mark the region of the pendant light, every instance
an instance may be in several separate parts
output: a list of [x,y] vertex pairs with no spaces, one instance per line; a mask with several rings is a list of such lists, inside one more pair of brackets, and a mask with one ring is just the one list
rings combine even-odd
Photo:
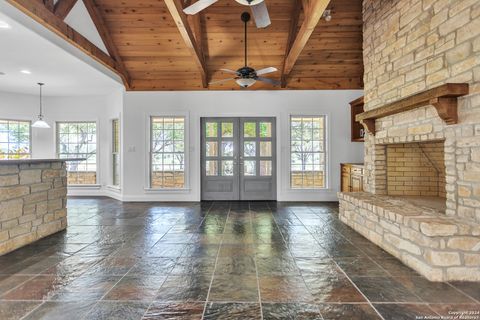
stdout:
[[47,122],[46,123],[43,119],[42,108],[42,88],[44,84],[45,83],[38,83],[38,84],[40,88],[40,112],[38,118],[38,120],[33,123],[32,127],[37,128],[41,128],[46,129],[50,128],[50,127]]

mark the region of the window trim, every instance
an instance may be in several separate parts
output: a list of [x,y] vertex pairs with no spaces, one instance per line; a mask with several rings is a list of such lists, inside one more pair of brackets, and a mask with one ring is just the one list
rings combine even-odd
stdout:
[[[120,116],[110,119],[110,133],[111,137],[110,142],[110,161],[111,168],[110,172],[111,176],[110,182],[107,186],[112,189],[117,190],[121,190],[123,180],[121,175],[122,171],[122,156],[121,147],[122,139],[121,135],[122,135],[121,121]],[[115,184],[114,159],[114,154],[116,154],[119,162],[118,165],[120,171],[119,174],[119,178],[120,180],[118,184]],[[114,132],[113,123],[117,120],[118,128],[118,148],[117,152],[114,152]]]
[[[291,192],[321,192],[330,190],[330,138],[329,129],[330,131],[329,120],[330,118],[328,114],[310,114],[294,113],[290,113],[288,116],[288,177],[288,190]],[[324,155],[324,169],[325,167],[324,180],[325,178],[324,186],[320,188],[292,188],[292,179],[291,175],[292,169],[292,162],[291,158],[292,152],[292,138],[291,121],[292,117],[300,117],[304,118],[313,117],[324,117],[324,149],[325,147]]]
[[92,120],[59,120],[55,121],[54,136],[55,134],[55,156],[59,159],[59,154],[58,150],[59,146],[59,139],[58,124],[61,123],[92,123],[92,122],[96,124],[96,145],[97,143],[96,152],[96,184],[67,184],[67,187],[70,188],[85,189],[90,188],[90,189],[94,188],[96,189],[101,187],[100,180],[101,182],[101,172],[100,163],[101,151],[99,147],[99,141],[100,123],[98,119]]
[[[145,115],[146,129],[146,138],[145,140],[146,146],[145,148],[146,152],[145,182],[144,193],[186,193],[190,191],[190,139],[189,135],[190,131],[190,118],[188,112],[166,112],[164,113],[153,113]],[[151,119],[157,117],[184,117],[184,188],[157,188],[151,186],[152,162],[152,124]]]
[[[29,153],[29,157],[26,159],[31,159],[33,156],[33,145],[32,141],[33,137],[32,133],[33,131],[31,124],[32,126],[32,121],[28,119],[26,120],[19,119],[5,118],[0,118],[0,120],[6,121],[19,122],[27,122],[29,125],[29,148],[30,152]],[[8,152],[7,155],[8,157]]]

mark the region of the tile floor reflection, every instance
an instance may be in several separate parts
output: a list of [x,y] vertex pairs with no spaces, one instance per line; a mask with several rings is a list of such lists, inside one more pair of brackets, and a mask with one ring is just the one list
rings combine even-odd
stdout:
[[266,202],[144,203],[123,203],[105,198],[71,198],[68,202],[69,227],[67,231],[48,237],[0,258],[0,319],[67,319],[129,319],[413,319],[417,316],[439,317],[453,311],[480,311],[480,285],[465,283],[431,283],[337,220],[338,207],[337,203],[284,203]]

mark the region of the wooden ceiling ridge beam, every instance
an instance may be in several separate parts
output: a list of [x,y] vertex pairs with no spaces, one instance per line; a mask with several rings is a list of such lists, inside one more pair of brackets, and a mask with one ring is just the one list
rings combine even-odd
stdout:
[[54,12],[56,16],[57,16],[61,19],[64,20],[73,8],[77,2],[79,0],[58,0],[55,4],[53,13]]
[[128,90],[130,88],[131,80],[130,76],[125,66],[108,28],[101,10],[96,4],[95,0],[82,0],[103,42],[110,56],[116,61],[118,69],[122,73],[122,77],[125,85]]
[[119,68],[117,62],[111,57],[96,46],[86,38],[69,26],[59,17],[47,9],[43,3],[37,0],[5,0],[9,3],[42,25],[62,38],[69,43],[77,48],[121,77],[124,83],[126,79],[124,79],[122,72]]
[[184,4],[182,0],[164,0],[165,3],[169,11],[173,18],[182,38],[183,38],[184,42],[195,61],[200,72],[202,81],[202,86],[207,89],[208,85],[208,73],[203,52],[203,51],[200,45],[201,41],[196,40],[201,38],[199,27],[196,28],[197,38],[191,28],[191,27],[187,17],[183,12]]
[[303,4],[302,0],[294,0],[294,7],[292,11],[289,31],[284,59],[283,60],[283,66],[281,72],[282,72],[281,77],[281,87],[286,89],[287,83],[287,75],[284,73],[286,61],[289,53],[292,47],[297,34],[298,23],[302,9]]
[[304,12],[304,20],[297,35],[294,40],[289,51],[285,58],[284,69],[283,67],[282,78],[287,77],[292,70],[300,55],[314,31],[323,14],[330,2],[330,0],[302,0]]
[[48,10],[53,12],[54,10],[54,0],[43,0],[43,2],[45,6]]

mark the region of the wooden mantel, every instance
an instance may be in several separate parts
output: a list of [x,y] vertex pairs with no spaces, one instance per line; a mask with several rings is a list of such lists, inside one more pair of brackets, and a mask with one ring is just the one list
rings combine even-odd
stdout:
[[430,89],[389,104],[382,107],[359,114],[356,116],[356,120],[360,122],[370,134],[375,134],[375,120],[380,118],[407,111],[417,108],[429,105],[433,105],[436,109],[440,117],[448,124],[455,124],[458,122],[457,103],[457,98],[469,94],[469,85],[465,83],[448,83],[443,85]]

